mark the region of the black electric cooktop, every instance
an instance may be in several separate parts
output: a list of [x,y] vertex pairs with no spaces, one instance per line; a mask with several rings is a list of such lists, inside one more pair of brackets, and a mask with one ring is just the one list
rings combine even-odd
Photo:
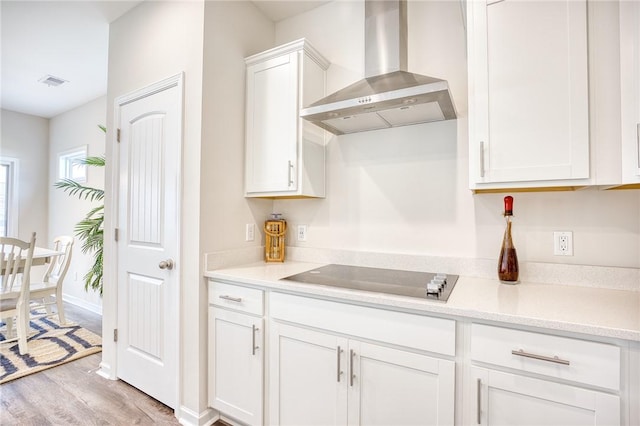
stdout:
[[452,291],[458,279],[457,275],[431,273],[351,266],[345,265],[331,264],[284,278],[282,279],[305,283],[373,292],[405,296],[446,302]]

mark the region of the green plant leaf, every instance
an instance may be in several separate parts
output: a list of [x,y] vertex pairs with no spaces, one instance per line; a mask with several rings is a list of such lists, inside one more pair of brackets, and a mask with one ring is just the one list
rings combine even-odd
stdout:
[[101,201],[104,197],[104,190],[99,189],[85,186],[78,183],[70,179],[62,179],[54,184],[55,187],[67,192],[72,196],[78,196],[78,198],[93,201]]
[[105,166],[105,157],[101,156],[93,156],[89,157],[76,159],[74,161],[75,164],[86,165],[90,166],[103,167]]

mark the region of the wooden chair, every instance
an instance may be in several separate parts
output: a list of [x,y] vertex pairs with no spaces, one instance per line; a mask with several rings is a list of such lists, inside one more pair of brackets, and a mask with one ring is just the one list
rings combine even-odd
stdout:
[[[56,304],[58,317],[61,324],[66,323],[64,312],[62,293],[62,288],[64,279],[68,270],[72,255],[72,250],[74,242],[73,237],[67,236],[59,236],[54,239],[54,250],[64,254],[52,258],[48,268],[43,277],[42,282],[32,282],[30,288],[30,297],[32,308],[36,307],[44,307],[48,313],[45,316],[52,316],[51,305]],[[55,301],[52,300],[52,296],[55,296]]]
[[5,319],[7,326],[7,335],[12,334],[13,324],[13,316],[17,317],[17,337],[20,355],[28,352],[27,341],[27,336],[29,332],[29,299],[30,295],[29,291],[30,273],[36,237],[35,231],[29,242],[9,237],[0,237],[0,247],[2,254],[0,258],[1,285],[0,300],[0,319]]

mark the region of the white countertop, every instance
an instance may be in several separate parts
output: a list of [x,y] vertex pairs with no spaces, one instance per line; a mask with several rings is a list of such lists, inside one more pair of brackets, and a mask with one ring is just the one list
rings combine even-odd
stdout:
[[566,285],[558,285],[523,282],[516,285],[501,284],[498,280],[460,276],[447,303],[400,296],[280,280],[285,277],[319,267],[325,264],[289,261],[284,263],[267,263],[261,262],[205,272],[206,277],[325,297],[342,299],[349,301],[471,318],[495,321],[635,341],[640,341],[640,292]]

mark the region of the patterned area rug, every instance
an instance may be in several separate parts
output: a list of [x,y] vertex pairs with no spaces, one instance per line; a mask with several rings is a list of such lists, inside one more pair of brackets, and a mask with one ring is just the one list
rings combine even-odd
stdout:
[[32,319],[30,323],[31,332],[28,341],[29,352],[23,355],[19,354],[17,341],[4,342],[6,338],[6,324],[0,320],[0,384],[90,355],[102,351],[101,337],[77,325],[71,323],[63,326],[56,321],[57,318],[42,318]]

